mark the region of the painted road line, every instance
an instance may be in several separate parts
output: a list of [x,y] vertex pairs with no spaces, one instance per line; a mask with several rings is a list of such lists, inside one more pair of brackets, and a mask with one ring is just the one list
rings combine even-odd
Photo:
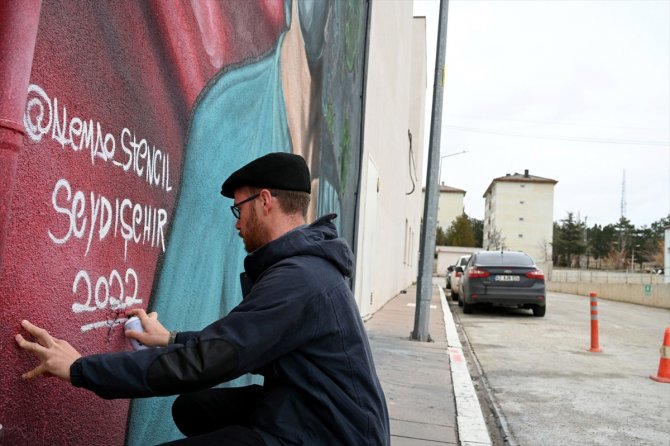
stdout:
[[[416,307],[416,303],[407,303],[406,306],[411,307]],[[431,303],[430,308],[431,309],[436,309],[437,307],[436,305],[432,305]]]
[[447,302],[443,289],[438,285],[440,292],[440,297],[442,306],[447,342],[448,347],[452,347],[457,348],[462,350],[462,345],[460,341],[454,320],[450,309]]
[[439,289],[444,319],[448,347],[447,354],[449,355],[452,381],[456,403],[457,421],[460,444],[464,446],[487,445],[492,444],[475,390],[471,379],[453,318],[443,290],[440,285],[436,285]]

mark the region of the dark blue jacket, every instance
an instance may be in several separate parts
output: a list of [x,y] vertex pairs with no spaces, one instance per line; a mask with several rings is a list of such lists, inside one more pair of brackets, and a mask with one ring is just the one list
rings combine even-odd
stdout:
[[375,370],[366,332],[346,278],[353,270],[353,255],[346,242],[338,237],[331,214],[309,225],[297,228],[248,255],[245,260],[245,272],[242,276],[244,300],[226,316],[201,331],[179,333],[174,345],[162,348],[88,356],[77,360],[71,368],[72,384],[92,390],[103,398],[133,398],[181,393],[208,388],[248,373],[263,374],[266,397],[253,415],[252,424],[269,445],[296,444],[388,445],[390,441],[387,407]]

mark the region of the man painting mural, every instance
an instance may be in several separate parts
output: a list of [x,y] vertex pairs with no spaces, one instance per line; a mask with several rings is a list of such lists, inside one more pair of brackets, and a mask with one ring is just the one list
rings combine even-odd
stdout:
[[[231,209],[237,220],[236,227],[248,253],[244,261],[245,272],[241,276],[244,300],[226,316],[198,332],[170,332],[159,323],[155,313],[147,314],[141,309],[131,310],[126,314],[139,316],[145,332],[127,331],[127,336],[153,348],[131,352],[116,352],[83,357],[65,341],[54,338],[45,330],[22,320],[22,327],[38,341],[30,342],[17,333],[16,341],[20,347],[35,354],[40,360],[38,367],[22,375],[26,380],[40,375],[55,376],[92,391],[104,398],[132,398],[180,394],[173,406],[174,421],[187,438],[169,443],[183,445],[225,444],[230,445],[330,444],[355,445],[389,445],[388,409],[375,370],[364,327],[345,277],[352,273],[353,255],[346,243],[337,236],[332,215],[321,217],[311,224],[305,225],[311,190],[309,169],[301,156],[284,153],[271,153],[255,160],[233,173],[223,184],[221,194],[235,200]],[[212,388],[246,373],[255,373],[264,376],[264,384],[237,388]]]

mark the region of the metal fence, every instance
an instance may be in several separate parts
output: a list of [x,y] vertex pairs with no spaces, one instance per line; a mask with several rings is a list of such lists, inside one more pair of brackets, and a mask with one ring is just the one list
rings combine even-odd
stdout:
[[633,284],[664,284],[664,276],[657,274],[612,271],[584,270],[553,269],[550,280],[554,282],[572,283],[576,282],[591,283]]

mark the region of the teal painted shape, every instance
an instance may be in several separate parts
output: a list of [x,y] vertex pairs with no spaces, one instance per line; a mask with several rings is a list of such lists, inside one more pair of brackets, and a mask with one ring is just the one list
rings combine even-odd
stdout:
[[[341,209],[338,191],[325,178],[320,181],[318,189],[317,214],[320,216],[334,213],[340,216],[341,214]],[[342,218],[337,218],[331,223],[334,223],[337,229],[339,234],[342,230],[341,226]]]
[[[235,222],[229,207],[233,201],[220,195],[222,182],[235,170],[259,156],[276,151],[292,151],[281,82],[280,52],[282,37],[274,50],[261,60],[226,71],[213,81],[196,106],[188,136],[178,201],[171,225],[169,242],[150,310],[158,312],[160,321],[169,329],[184,330],[199,330],[227,313],[242,299],[238,275],[243,269],[243,244],[234,227]],[[133,400],[129,419],[127,441],[128,446],[142,446],[162,443],[182,437],[172,421],[171,407],[175,397]],[[231,384],[239,385],[257,382],[259,378],[244,377]]]

